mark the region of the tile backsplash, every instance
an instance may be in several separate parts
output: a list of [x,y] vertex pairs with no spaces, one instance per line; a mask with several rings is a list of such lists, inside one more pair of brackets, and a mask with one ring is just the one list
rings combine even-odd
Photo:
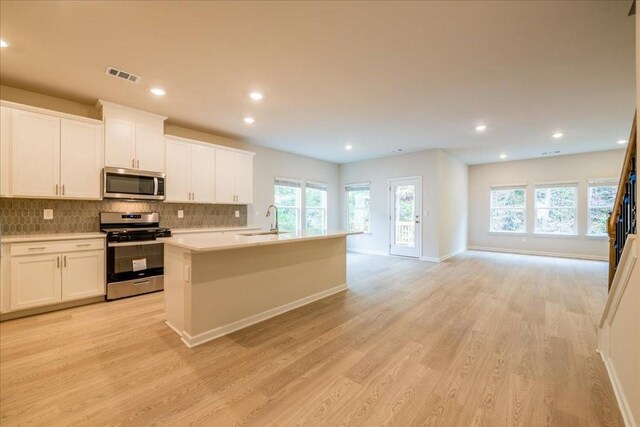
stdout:
[[[161,226],[173,228],[199,228],[247,226],[247,206],[237,205],[186,204],[157,202],[107,200],[97,201],[53,200],[32,199],[0,198],[0,220],[2,235],[67,233],[78,232],[99,232],[99,212],[159,212]],[[53,209],[53,219],[47,220],[43,219],[43,209]],[[184,218],[178,218],[178,210],[184,210]],[[236,209],[240,213],[239,218],[234,217]]]

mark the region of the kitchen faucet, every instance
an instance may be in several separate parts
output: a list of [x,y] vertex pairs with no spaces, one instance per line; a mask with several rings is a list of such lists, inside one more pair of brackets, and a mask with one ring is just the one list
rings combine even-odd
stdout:
[[278,207],[272,204],[267,209],[266,217],[270,217],[271,215],[271,208],[274,208],[275,212],[275,228],[272,222],[270,230],[272,232],[277,232],[278,230]]

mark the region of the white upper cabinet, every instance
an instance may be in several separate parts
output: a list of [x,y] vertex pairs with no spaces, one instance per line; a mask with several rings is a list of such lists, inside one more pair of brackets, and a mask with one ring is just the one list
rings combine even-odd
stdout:
[[174,202],[215,203],[214,186],[215,148],[198,142],[175,137],[166,137],[166,154],[167,160],[166,201]]
[[222,149],[216,149],[215,162],[215,183],[216,185],[215,190],[216,202],[229,204],[234,203],[235,195],[235,152]]
[[105,126],[105,165],[114,167],[129,168],[158,172],[165,172],[164,125],[165,117],[100,100],[96,106],[102,110]]
[[105,138],[108,142],[105,153],[105,165],[109,166],[125,168],[135,168],[135,123],[130,121],[109,117],[105,117]]
[[176,139],[166,138],[166,156],[167,160],[166,169],[165,193],[167,202],[185,202],[190,201],[191,190],[190,185],[190,144],[186,142],[175,140]]
[[0,114],[0,175],[1,183],[0,196],[11,197],[101,199],[100,178],[103,165],[102,125],[100,121],[2,101],[3,105]]
[[13,110],[12,115],[10,134],[12,155],[12,196],[31,197],[46,196],[53,197],[60,194],[60,170],[59,166],[60,160],[60,134],[61,118],[22,110]]
[[100,189],[103,145],[102,140],[102,127],[93,124],[64,119],[61,122],[60,165],[60,194],[65,198],[92,199],[101,199]]
[[235,156],[235,164],[236,168],[235,175],[236,203],[245,204],[249,204],[253,203],[253,154],[246,154],[237,152]]
[[216,203],[241,204],[253,204],[253,153],[237,151],[233,151],[225,149],[216,149],[216,172],[215,176],[216,188]]
[[215,202],[214,193],[215,188],[214,184],[215,176],[214,170],[215,156],[215,149],[212,147],[208,147],[196,144],[191,144],[190,149],[190,177],[192,197],[192,201],[203,203],[211,203]]

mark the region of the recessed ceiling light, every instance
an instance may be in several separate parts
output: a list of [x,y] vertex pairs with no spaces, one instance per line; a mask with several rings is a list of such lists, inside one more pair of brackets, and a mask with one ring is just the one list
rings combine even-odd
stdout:
[[243,119],[245,123],[249,124],[253,124],[255,121],[255,119],[251,117],[246,117]]
[[621,139],[623,140],[619,140],[618,139],[617,144],[622,144],[620,145],[627,143],[627,140]]
[[351,150],[353,148],[352,145],[348,144],[344,146],[345,150]]
[[479,125],[475,127],[475,130],[479,132],[481,132],[485,130],[486,130],[487,126],[485,125]]
[[263,94],[259,92],[251,92],[249,95],[250,98],[255,101],[259,101],[263,99]]
[[163,89],[159,88],[153,88],[149,90],[151,93],[157,96],[164,96],[166,93]]
[[506,154],[501,154],[500,157],[500,159],[504,159],[508,157],[507,156]]
[[565,135],[561,132],[557,132],[553,134],[552,133],[552,137],[558,139],[563,137]]
[[5,48],[9,46],[9,44],[4,40],[0,40],[0,48]]

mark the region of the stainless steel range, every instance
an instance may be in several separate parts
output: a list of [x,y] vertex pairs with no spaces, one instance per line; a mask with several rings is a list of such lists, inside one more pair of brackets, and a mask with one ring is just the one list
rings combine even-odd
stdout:
[[159,213],[111,212],[102,212],[100,216],[101,231],[107,233],[107,263],[106,267],[107,277],[107,301],[130,296],[163,290],[164,256],[162,238],[171,236],[171,229],[159,227]]

